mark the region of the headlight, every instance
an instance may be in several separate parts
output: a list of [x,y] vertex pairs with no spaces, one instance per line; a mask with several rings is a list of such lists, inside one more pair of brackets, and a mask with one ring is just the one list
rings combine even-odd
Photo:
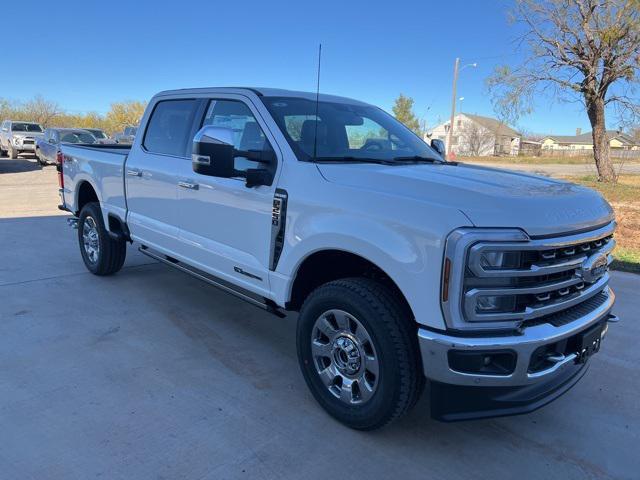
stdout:
[[476,310],[478,313],[495,312],[510,312],[514,311],[515,305],[515,296],[494,296],[496,295],[489,296],[481,295],[476,298]]
[[22,142],[22,138],[20,137],[14,137],[13,140],[14,145],[20,145]]
[[479,262],[482,267],[486,269],[493,269],[516,268],[518,267],[520,260],[520,252],[490,251],[485,251],[480,254]]

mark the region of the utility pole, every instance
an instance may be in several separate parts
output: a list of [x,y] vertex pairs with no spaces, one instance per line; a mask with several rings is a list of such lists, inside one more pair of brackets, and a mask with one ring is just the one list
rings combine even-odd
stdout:
[[453,135],[454,123],[455,112],[456,106],[456,94],[458,73],[459,67],[459,63],[460,59],[457,57],[455,60],[453,80],[452,105],[451,111],[450,126],[448,134],[447,149],[447,157],[448,159],[451,153]]

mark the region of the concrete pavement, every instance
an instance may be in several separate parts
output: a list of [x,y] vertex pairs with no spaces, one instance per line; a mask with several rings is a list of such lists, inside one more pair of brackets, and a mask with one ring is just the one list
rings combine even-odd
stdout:
[[368,434],[352,431],[332,420],[316,405],[299,372],[295,352],[295,315],[280,320],[179,272],[151,261],[130,247],[125,268],[115,276],[102,278],[89,274],[82,264],[75,236],[57,210],[55,171],[50,167],[11,173],[0,159],[0,259],[0,476],[12,479],[121,479],[331,478],[414,478],[447,479],[493,478],[638,479],[640,430],[638,323],[640,276],[614,272],[612,284],[618,295],[617,313],[624,321],[612,327],[600,353],[592,359],[590,371],[574,389],[549,406],[526,416],[441,425],[429,419],[426,394],[411,415],[386,429]]

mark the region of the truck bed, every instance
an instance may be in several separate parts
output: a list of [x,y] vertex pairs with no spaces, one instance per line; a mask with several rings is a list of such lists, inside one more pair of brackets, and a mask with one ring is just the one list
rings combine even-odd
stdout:
[[94,150],[102,152],[106,152],[124,155],[128,154],[131,149],[132,145],[128,144],[63,144],[61,147],[63,152],[66,154],[68,149],[70,151],[77,149],[81,149]]
[[111,211],[124,220],[126,212],[124,172],[127,156],[131,150],[131,145],[95,144],[62,144],[60,148],[65,157],[63,170],[64,184],[62,189],[63,205],[67,210],[77,214],[78,195],[80,183],[88,183],[97,195],[105,216]]

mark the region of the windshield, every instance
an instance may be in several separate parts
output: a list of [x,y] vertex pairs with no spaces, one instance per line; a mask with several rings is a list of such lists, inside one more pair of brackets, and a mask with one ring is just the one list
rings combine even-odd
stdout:
[[41,126],[39,124],[27,123],[13,123],[11,130],[15,132],[29,132],[40,133],[43,131]]
[[382,110],[374,106],[322,101],[318,104],[318,122],[316,122],[316,101],[292,97],[261,97],[299,159],[309,161],[339,161],[377,160],[387,162],[426,159],[432,161],[442,161],[439,154],[396,119]]
[[60,143],[78,143],[93,144],[96,140],[94,136],[87,132],[66,132],[61,134]]
[[97,129],[87,129],[87,131],[91,133],[96,139],[106,139],[107,137],[105,133],[101,130]]

